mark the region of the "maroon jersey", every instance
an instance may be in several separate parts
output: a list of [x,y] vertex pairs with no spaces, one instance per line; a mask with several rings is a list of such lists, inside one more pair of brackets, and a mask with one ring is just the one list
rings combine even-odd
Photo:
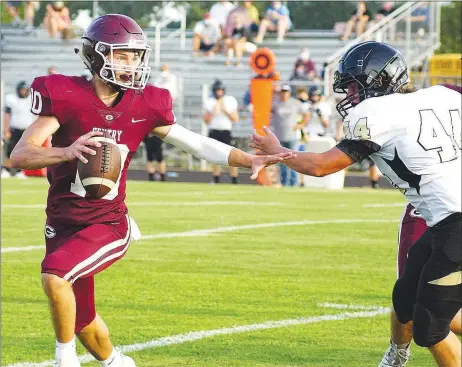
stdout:
[[426,221],[416,209],[411,204],[407,204],[404,209],[401,220],[398,237],[398,259],[397,263],[398,267],[398,277],[402,275],[407,262],[408,254],[411,248],[427,229]]
[[54,116],[59,120],[60,127],[52,137],[52,147],[68,147],[79,137],[91,131],[101,131],[109,133],[118,144],[121,155],[121,173],[118,182],[109,193],[101,199],[88,198],[82,185],[77,170],[78,160],[62,163],[48,167],[48,180],[50,184],[46,212],[49,221],[75,225],[86,225],[95,223],[116,222],[128,212],[125,203],[126,177],[130,161],[144,137],[155,127],[175,124],[175,117],[172,110],[172,100],[169,91],[148,85],[143,91],[126,90],[115,107],[109,108],[99,99],[91,85],[84,77],[72,77],[57,74],[36,78],[31,87],[31,113],[42,116]]

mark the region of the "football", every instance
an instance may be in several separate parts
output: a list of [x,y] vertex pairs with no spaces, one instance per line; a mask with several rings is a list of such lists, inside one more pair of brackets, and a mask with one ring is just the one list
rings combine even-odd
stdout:
[[78,172],[82,184],[89,196],[93,198],[102,198],[109,193],[114,186],[115,186],[121,171],[121,157],[119,149],[116,143],[112,138],[106,137],[95,137],[95,139],[101,143],[101,147],[97,147],[91,146],[91,149],[95,150],[97,154],[93,155],[85,153],[82,154],[88,161],[86,164],[81,161],[78,162]]

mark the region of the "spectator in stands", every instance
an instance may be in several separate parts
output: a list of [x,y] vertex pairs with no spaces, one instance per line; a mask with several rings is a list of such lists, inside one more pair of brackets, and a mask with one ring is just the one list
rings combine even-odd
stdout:
[[254,41],[258,44],[261,44],[265,35],[267,30],[272,31],[277,31],[277,38],[278,42],[283,42],[285,33],[290,29],[292,25],[288,8],[279,1],[272,1],[271,6],[267,10],[265,17],[261,22],[258,34]]
[[384,1],[381,6],[374,18],[374,23],[376,23],[383,19],[393,12],[395,9],[395,2],[393,1]]
[[[238,101],[232,96],[225,95],[225,86],[220,80],[216,80],[212,86],[213,95],[206,100],[203,106],[203,120],[208,125],[209,131],[209,137],[231,146],[232,138],[231,130],[232,131],[233,124],[237,123],[239,119],[238,112]],[[220,184],[221,168],[219,165],[214,165],[212,170],[213,178],[213,183]],[[237,167],[229,167],[230,176],[231,176],[233,185],[238,183],[238,171]]]
[[355,27],[356,37],[357,37],[363,33],[366,29],[368,23],[371,18],[371,14],[367,8],[367,5],[365,1],[361,1],[357,3],[357,8],[352,14],[348,22],[346,23],[345,30],[342,40],[348,40],[352,31]]
[[[34,22],[35,12],[39,9],[40,5],[39,1],[7,1],[7,5],[6,3],[8,14],[13,18],[12,25],[15,27],[22,27],[25,22],[26,30],[33,30],[34,26]],[[24,23],[19,15],[19,11],[18,7],[23,5],[24,11]]]
[[304,47],[301,51],[295,63],[293,72],[289,80],[313,80],[316,75],[316,71],[314,62],[310,59],[310,53],[308,49]]
[[9,158],[12,151],[26,129],[32,124],[35,119],[35,115],[30,112],[30,86],[26,81],[22,81],[17,84],[16,93],[6,94],[5,99],[4,124],[4,139],[9,142],[7,144],[6,158],[3,163],[1,175],[2,178],[13,176],[20,178],[26,178],[22,171],[18,172],[11,168],[11,162]]
[[49,37],[53,39],[57,37],[65,38],[67,30],[70,28],[71,22],[69,10],[65,5],[63,1],[56,1],[46,6],[46,12],[43,23],[47,31],[48,31]]
[[429,12],[430,10],[428,2],[421,2],[417,8],[412,11],[411,16],[411,23],[412,21],[411,31],[417,33],[417,34],[421,40],[425,35],[428,30],[429,24],[429,18],[430,14]]
[[176,75],[171,72],[168,65],[165,64],[160,67],[160,74],[156,80],[154,81],[154,85],[158,87],[166,89],[170,92],[173,101],[174,103],[178,95],[178,84]]
[[56,68],[54,66],[50,66],[49,68],[48,66],[47,73],[49,75],[56,74],[57,72],[56,73]]
[[310,105],[310,117],[306,126],[306,133],[310,136],[325,136],[326,132],[329,127],[330,117],[332,113],[331,107],[328,103],[324,101],[323,96],[322,89],[318,85],[314,85],[309,88],[308,94]]
[[227,58],[225,62],[226,65],[231,65],[231,61],[232,55],[234,55],[235,61],[235,65],[240,68],[241,64],[241,58],[245,49],[247,40],[248,29],[243,25],[239,16],[238,15],[234,15],[232,23],[233,23],[232,31],[230,37],[226,38],[225,42],[226,52]]
[[259,12],[257,8],[252,4],[252,1],[244,1],[244,6],[251,21],[250,30],[251,33],[257,33],[259,29],[260,20],[259,16]]
[[236,7],[230,1],[222,0],[213,5],[210,9],[210,15],[211,17],[221,28],[223,30],[226,23],[227,18],[230,11],[231,11]]
[[205,13],[202,20],[197,23],[194,28],[193,43],[193,56],[197,56],[199,50],[204,52],[206,56],[213,56],[215,50],[218,42],[222,38],[220,26],[211,18],[210,13]]
[[[291,96],[291,87],[287,84],[283,84],[280,88],[279,96],[273,100],[273,104],[271,110],[271,126],[274,128],[274,132],[280,141],[282,146],[293,150],[297,150],[299,144],[298,131],[301,127],[305,126],[310,116],[309,112],[305,104],[296,99]],[[280,165],[281,183],[284,186],[295,186],[297,183],[297,173],[284,165]],[[299,115],[302,115],[302,121],[299,125]]]

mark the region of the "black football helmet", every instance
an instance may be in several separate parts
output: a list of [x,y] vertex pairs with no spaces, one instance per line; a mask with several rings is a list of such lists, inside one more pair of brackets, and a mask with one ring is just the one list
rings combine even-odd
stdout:
[[[25,81],[21,81],[17,84],[16,88],[17,96],[21,98],[26,98],[29,96],[30,88],[30,84]],[[21,94],[21,91],[25,89],[26,90],[27,90],[25,94]]]
[[309,88],[309,92],[308,92],[310,100],[311,100],[313,96],[322,96],[323,94],[321,87],[317,85],[313,85]]
[[367,98],[382,96],[396,92],[400,88],[410,82],[406,64],[402,55],[398,50],[387,44],[373,41],[369,41],[352,46],[340,59],[338,68],[334,75],[333,89],[335,93],[340,93],[347,94],[346,98],[340,101],[336,107],[340,115],[344,117],[348,114],[348,110]]
[[223,93],[225,93],[225,86],[223,82],[221,80],[217,79],[213,84],[212,87],[212,91],[215,98],[217,98],[217,91],[219,90],[223,90]]

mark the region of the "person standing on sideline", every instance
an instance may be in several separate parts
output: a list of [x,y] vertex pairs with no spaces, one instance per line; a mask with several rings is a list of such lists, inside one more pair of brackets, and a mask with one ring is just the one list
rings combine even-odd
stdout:
[[7,142],[6,158],[3,164],[1,175],[2,179],[13,176],[19,178],[27,178],[22,171],[11,168],[11,163],[10,156],[14,148],[29,125],[31,125],[35,119],[35,116],[29,111],[30,103],[30,85],[25,81],[21,81],[17,84],[16,93],[7,94],[5,97],[4,124],[4,138]]
[[[165,181],[167,168],[163,153],[163,141],[154,134],[150,133],[144,140],[147,156],[146,170],[147,170],[149,181]],[[155,80],[154,85],[160,88],[167,89],[171,95],[173,104],[174,104],[178,95],[178,87],[176,75],[171,72],[167,64],[163,64],[160,68],[160,76]]]
[[[283,147],[293,150],[298,150],[298,130],[303,129],[306,125],[310,117],[309,104],[303,103],[299,100],[291,97],[291,86],[286,84],[281,86],[278,98],[273,101],[271,120],[271,125],[274,126],[274,132],[280,141]],[[293,170],[284,165],[280,165],[281,183],[284,187],[288,185],[293,186],[297,185],[297,173]],[[297,123],[301,114],[303,116],[301,122]]]
[[[239,118],[238,113],[238,103],[235,97],[231,96],[225,95],[225,87],[222,81],[217,79],[212,86],[213,95],[206,100],[203,106],[204,111],[203,116],[204,122],[208,125],[209,131],[209,137],[225,144],[231,145],[232,137],[232,133],[231,133],[233,124],[237,123]],[[221,166],[215,164],[212,171],[214,183],[220,183],[221,170]],[[235,167],[230,167],[229,170],[233,185],[238,183],[238,169]]]

